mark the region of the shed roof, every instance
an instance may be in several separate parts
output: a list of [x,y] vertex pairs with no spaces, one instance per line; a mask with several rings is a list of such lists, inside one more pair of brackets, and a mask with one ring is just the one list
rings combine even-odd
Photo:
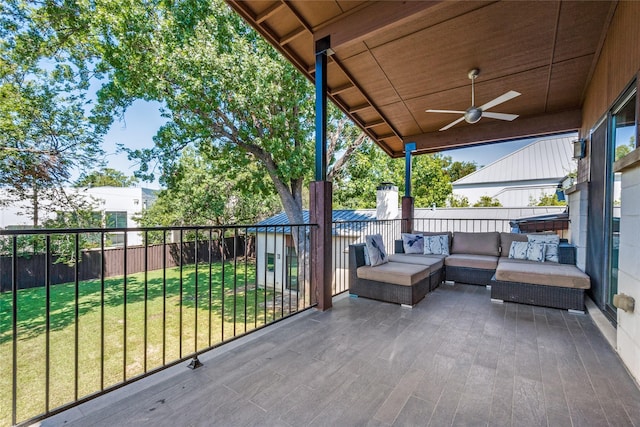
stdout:
[[477,171],[458,180],[453,183],[454,188],[463,186],[490,183],[545,180],[562,180],[573,170],[578,166],[572,158],[572,141],[576,138],[575,134],[555,138],[538,140],[512,153],[501,158]]
[[[361,209],[357,210],[332,210],[332,222],[343,222],[348,223],[348,227],[340,227],[339,231],[334,230],[333,235],[342,235],[360,231],[366,227],[365,222],[376,220],[376,209]],[[283,233],[287,234],[291,233],[291,228],[288,226],[289,220],[285,212],[281,212],[260,222],[254,227],[251,228],[247,231],[256,232]],[[303,210],[303,218],[304,224],[310,224],[310,216],[308,210]],[[362,220],[362,223],[357,223]]]

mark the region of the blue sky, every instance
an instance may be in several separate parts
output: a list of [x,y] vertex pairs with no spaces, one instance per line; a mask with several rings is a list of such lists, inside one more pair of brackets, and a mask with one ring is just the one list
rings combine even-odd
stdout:
[[[128,160],[126,153],[118,153],[117,144],[119,143],[129,148],[136,149],[151,148],[153,144],[153,138],[157,131],[167,120],[160,115],[160,103],[143,101],[137,101],[126,111],[123,121],[115,121],[104,140],[103,148],[106,154],[107,167],[116,169],[128,175],[132,175],[137,169],[137,165],[133,162]],[[482,146],[451,150],[442,153],[452,157],[454,161],[474,161],[480,166],[486,165],[510,153],[519,149],[538,138],[534,138]],[[152,183],[141,183],[142,186],[152,188],[161,188],[157,181]]]

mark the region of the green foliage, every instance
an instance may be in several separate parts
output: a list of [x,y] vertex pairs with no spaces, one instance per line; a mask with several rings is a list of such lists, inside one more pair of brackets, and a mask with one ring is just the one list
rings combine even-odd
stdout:
[[[88,100],[84,96],[88,85],[88,77],[79,54],[73,49],[66,49],[83,28],[56,27],[58,18],[67,13],[65,9],[48,2],[38,7],[29,2],[10,1],[2,3],[2,17],[0,21],[0,127],[0,182],[8,186],[10,202],[29,201],[34,209],[24,213],[32,218],[34,226],[41,225],[41,211],[55,209],[38,201],[56,199],[73,171],[94,167],[102,155],[100,144],[103,133],[86,115]],[[57,208],[76,209],[67,196],[57,199]],[[59,30],[69,34],[66,38]]]
[[451,194],[447,200],[449,208],[450,207],[455,208],[470,207],[470,203],[468,198],[465,196],[461,196],[453,194]]
[[559,201],[555,192],[552,194],[543,194],[537,199],[531,199],[529,205],[532,206],[566,206],[566,201]]
[[[376,187],[385,181],[397,184],[400,198],[404,193],[405,166],[404,159],[392,159],[371,141],[361,145],[351,154],[342,172],[334,176],[334,208],[341,209],[374,208],[376,204]],[[452,189],[448,171],[444,168],[452,163],[440,155],[420,155],[413,158],[413,180],[412,193],[416,207],[444,206]]]
[[473,207],[500,207],[502,206],[500,202],[496,199],[485,195],[480,198],[479,201],[473,204]]
[[[218,225],[256,222],[277,212],[279,205],[277,196],[266,183],[256,183],[252,169],[256,165],[248,165],[241,170],[223,158],[214,163],[206,161],[196,153],[194,149],[186,148],[178,162],[168,188],[160,192],[155,203],[138,218],[141,226]],[[268,180],[267,176],[261,179]]]
[[449,178],[452,183],[474,172],[479,168],[476,162],[456,161],[454,162],[450,156],[445,156],[443,158],[447,172],[446,172]]
[[631,136],[628,144],[623,144],[616,147],[615,152],[615,161],[619,160],[620,159],[628,154],[636,148],[635,140],[635,136]]
[[96,170],[89,173],[82,173],[78,179],[74,184],[75,187],[97,187],[102,186],[125,187],[130,187],[135,185],[140,181],[134,177],[129,177],[120,171],[106,167],[99,170]]

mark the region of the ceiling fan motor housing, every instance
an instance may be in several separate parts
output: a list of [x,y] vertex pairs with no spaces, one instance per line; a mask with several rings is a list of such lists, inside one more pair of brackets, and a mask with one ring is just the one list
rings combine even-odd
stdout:
[[466,122],[472,124],[477,122],[481,119],[482,115],[482,111],[479,107],[471,106],[465,111],[464,118]]

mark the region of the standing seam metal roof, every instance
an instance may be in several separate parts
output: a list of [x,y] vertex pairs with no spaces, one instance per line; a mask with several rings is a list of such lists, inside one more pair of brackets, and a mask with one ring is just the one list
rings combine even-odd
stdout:
[[576,136],[571,134],[563,137],[548,139],[544,139],[536,141],[458,180],[453,183],[454,187],[474,184],[553,179],[562,179],[577,167],[572,157],[572,142]]

